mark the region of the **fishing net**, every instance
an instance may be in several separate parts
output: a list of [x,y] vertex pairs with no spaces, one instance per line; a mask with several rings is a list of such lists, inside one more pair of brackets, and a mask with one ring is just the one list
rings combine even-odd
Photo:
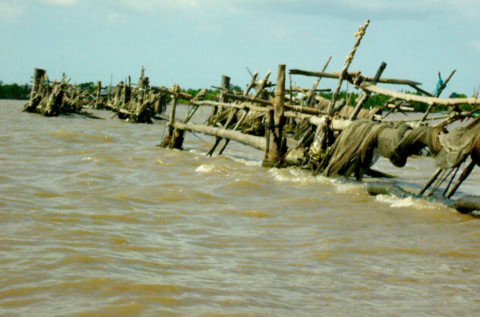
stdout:
[[322,175],[327,176],[331,176],[338,175],[351,176],[354,172],[357,179],[361,178],[364,170],[368,168],[374,163],[375,157],[375,149],[377,145],[377,136],[388,126],[384,124],[380,124],[367,120],[357,120],[345,129],[344,129],[326,155],[322,163],[322,167],[326,165]]
[[456,167],[462,163],[473,150],[480,132],[480,125],[478,124],[471,128],[465,127],[459,127],[447,134],[439,134],[439,141],[443,148],[436,157],[436,164],[438,168],[446,169]]

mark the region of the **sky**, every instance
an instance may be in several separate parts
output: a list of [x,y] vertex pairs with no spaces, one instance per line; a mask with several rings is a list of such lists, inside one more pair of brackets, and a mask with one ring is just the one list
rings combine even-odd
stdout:
[[[288,69],[321,70],[329,56],[334,56],[327,71],[340,71],[355,41],[354,34],[367,18],[372,20],[350,69],[372,77],[383,60],[388,64],[383,77],[412,79],[423,83],[422,88],[434,92],[440,70],[444,78],[453,70],[457,70],[445,94],[455,91],[471,95],[480,86],[480,0],[42,0],[0,0],[0,80],[6,83],[24,83],[30,81],[35,67],[47,69],[50,78],[60,78],[64,72],[76,83],[100,80],[107,84],[113,79],[114,84],[130,75],[136,82],[142,65],[146,67],[146,73],[153,85],[170,86],[175,83],[185,88],[204,88],[219,84],[222,74],[229,75],[233,84],[243,87],[251,80],[246,67],[263,75],[270,70],[274,71],[271,79],[276,79],[276,70],[279,64],[286,64]],[[301,86],[310,87],[315,78],[294,76],[293,81]],[[323,79],[320,86],[324,88],[334,88],[336,80]],[[390,87],[398,90],[407,87]]]

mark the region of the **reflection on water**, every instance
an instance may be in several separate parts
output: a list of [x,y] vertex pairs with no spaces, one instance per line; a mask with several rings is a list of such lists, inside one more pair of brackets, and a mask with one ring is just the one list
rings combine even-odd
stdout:
[[[165,125],[132,125],[111,118],[111,113],[96,111],[104,120],[84,119],[80,117],[47,118],[20,112],[22,103],[2,101],[0,105],[0,315],[193,315],[239,314],[253,315],[472,315],[480,313],[480,241],[479,220],[459,214],[442,206],[410,199],[403,200],[389,196],[369,197],[361,186],[341,183],[294,169],[265,169],[260,167],[261,153],[230,143],[225,156],[209,158],[203,154],[209,149],[210,138],[189,136],[186,141],[187,151],[164,150],[158,147]],[[376,168],[401,176],[400,182],[418,189],[433,171],[433,162],[427,159],[412,159],[404,170],[395,168],[382,159]],[[479,169],[461,190],[478,194]]]

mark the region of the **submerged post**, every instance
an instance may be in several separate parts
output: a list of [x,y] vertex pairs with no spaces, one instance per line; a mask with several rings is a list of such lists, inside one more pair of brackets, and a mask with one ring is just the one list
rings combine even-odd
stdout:
[[34,111],[40,101],[39,98],[35,98],[40,88],[42,79],[46,73],[46,71],[42,69],[36,68],[35,67],[34,72],[33,81],[31,91],[29,103],[26,104],[24,110],[29,112]]
[[[230,77],[226,76],[227,75],[222,75],[221,82],[221,87],[222,89],[220,90],[218,102],[223,102],[225,101],[224,94],[224,90],[226,90],[229,88],[230,84]],[[212,124],[212,126],[215,122],[215,115],[219,112],[219,108],[216,106],[212,108],[212,112],[210,116],[209,124]]]
[[[284,155],[286,151],[286,147],[283,135],[283,127],[285,123],[284,110],[285,86],[285,77],[286,65],[278,65],[277,85],[277,89],[275,94],[275,98],[273,110],[273,122],[274,126],[271,130],[268,145],[268,151],[262,164],[265,167],[270,167],[282,165]],[[271,128],[267,126],[267,130]]]
[[99,109],[101,106],[102,105],[101,96],[102,83],[103,82],[99,81],[97,83],[97,92],[96,97],[95,108]]
[[171,90],[172,94],[171,108],[170,112],[169,119],[167,126],[168,131],[163,140],[160,146],[166,148],[171,148],[172,146],[174,131],[175,114],[176,112],[177,101],[179,89],[178,85],[174,84]]

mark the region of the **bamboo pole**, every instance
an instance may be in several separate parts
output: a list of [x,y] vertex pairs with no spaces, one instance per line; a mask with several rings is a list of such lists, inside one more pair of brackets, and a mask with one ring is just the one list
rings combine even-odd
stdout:
[[[315,100],[315,98],[312,98],[320,83],[321,79],[321,77],[314,82],[314,83],[311,89],[306,93],[307,101],[307,105],[310,107],[312,107]],[[332,56],[330,56],[322,69],[322,72],[325,72],[332,59]]]
[[[355,121],[357,117],[366,101],[368,100],[371,94],[370,92],[363,91],[358,101],[356,106],[349,119],[353,121],[354,119]],[[372,82],[372,84],[376,85],[378,81],[381,76],[387,65],[384,61],[383,61],[378,69],[376,74]]]
[[169,116],[169,120],[167,126],[168,131],[163,140],[160,146],[165,148],[168,147],[172,147],[173,141],[173,137],[175,126],[175,117],[177,102],[179,87],[175,84],[172,88],[172,95],[171,108]]
[[446,98],[444,99],[436,97],[428,97],[411,94],[395,91],[374,85],[368,83],[364,83],[359,86],[363,90],[382,95],[404,100],[408,102],[418,102],[427,104],[431,105],[431,104],[447,106],[454,106],[463,104],[476,105],[480,105],[480,98],[476,98],[472,97],[468,98]]
[[[292,75],[301,75],[311,77],[329,78],[334,79],[339,79],[342,73],[338,72],[330,73],[322,72],[318,72],[308,71],[296,69],[291,69],[289,73]],[[378,81],[378,83],[390,84],[399,85],[412,85],[417,86],[422,84],[422,83],[406,79],[381,78]],[[372,82],[374,77],[364,76],[359,72],[348,72],[346,79],[353,83],[352,79],[357,77],[363,82]]]
[[45,76],[46,72],[45,70],[37,68],[34,69],[33,81],[30,95],[30,99],[28,103],[24,106],[24,111],[31,112],[32,112],[36,111],[36,107],[37,107],[41,100],[41,98],[37,98],[37,94],[38,94],[42,83],[41,82],[43,77]]
[[[456,70],[453,70],[443,84],[437,91],[435,95],[432,97],[439,97],[443,91],[446,87],[448,83],[453,76],[455,74]],[[430,104],[425,112],[423,118],[422,116],[421,122],[423,122],[425,121],[435,105],[436,104]],[[439,77],[441,80],[441,76],[439,72]]]
[[331,101],[328,110],[328,115],[333,116],[335,103],[339,95],[343,82],[346,78],[348,74],[348,70],[350,66],[353,61],[355,55],[365,34],[367,28],[371,20],[366,20],[364,24],[360,27],[355,36],[357,39],[352,50],[346,58],[344,68],[340,74],[338,83]]
[[101,95],[102,83],[103,82],[99,81],[97,83],[97,90],[95,106],[98,109],[100,106],[102,102],[101,101]]
[[274,128],[270,131],[269,148],[262,165],[267,167],[276,166],[282,163],[286,150],[284,145],[283,128],[285,123],[284,110],[285,88],[285,81],[286,65],[278,65],[277,84],[275,96],[275,101],[273,109],[273,118]]
[[173,127],[176,129],[192,132],[196,132],[201,133],[212,136],[219,137],[235,141],[242,144],[252,147],[261,151],[265,151],[266,147],[266,142],[264,138],[250,135],[244,134],[238,131],[229,130],[227,129],[214,127],[191,123],[192,122],[187,123],[173,122]]
[[447,194],[446,197],[446,198],[450,198],[453,196],[460,186],[468,177],[472,171],[476,164],[476,163],[473,159],[472,161],[464,170],[457,181]]

